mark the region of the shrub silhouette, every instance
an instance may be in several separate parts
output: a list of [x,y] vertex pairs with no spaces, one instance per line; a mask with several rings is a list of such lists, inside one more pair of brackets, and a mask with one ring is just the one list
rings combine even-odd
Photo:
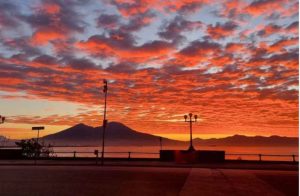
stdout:
[[46,145],[43,143],[39,143],[34,139],[31,139],[27,140],[21,140],[20,142],[16,142],[16,145],[22,149],[22,152],[23,156],[30,158],[35,157],[49,157],[53,154],[53,150],[51,145]]

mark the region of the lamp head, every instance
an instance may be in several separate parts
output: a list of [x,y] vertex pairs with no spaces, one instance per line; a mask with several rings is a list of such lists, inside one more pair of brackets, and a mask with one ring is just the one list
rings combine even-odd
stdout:
[[184,115],[185,121],[187,120],[187,115]]
[[192,113],[189,113],[189,117],[192,117]]
[[107,85],[107,80],[105,78],[103,81],[104,85],[103,88],[103,92],[106,93],[108,88]]

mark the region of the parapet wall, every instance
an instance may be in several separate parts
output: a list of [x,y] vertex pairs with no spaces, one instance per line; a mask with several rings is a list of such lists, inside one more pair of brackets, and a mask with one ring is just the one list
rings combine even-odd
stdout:
[[219,151],[199,150],[192,151],[182,150],[161,150],[160,153],[160,161],[167,161],[179,163],[192,163],[211,162],[224,162],[225,160],[225,151]]

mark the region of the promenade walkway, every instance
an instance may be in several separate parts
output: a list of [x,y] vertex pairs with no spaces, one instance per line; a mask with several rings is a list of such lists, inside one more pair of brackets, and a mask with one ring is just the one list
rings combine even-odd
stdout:
[[[263,162],[255,161],[227,161],[223,163],[210,163],[188,164],[168,162],[162,162],[156,159],[143,160],[137,159],[133,159],[129,160],[125,158],[122,159],[108,160],[104,160],[104,165],[109,166],[113,166],[144,167],[152,167],[185,168],[207,168],[230,169],[245,169],[268,170],[291,170],[298,171],[299,167],[299,163],[287,162],[275,162],[261,161]],[[62,159],[56,160],[37,160],[37,162],[34,160],[0,160],[0,166],[9,165],[7,166],[14,165],[32,165],[36,164],[42,166],[58,166],[58,165],[62,166],[67,165],[72,166],[93,166],[97,164],[101,166],[101,158],[96,163],[95,159],[70,159],[66,160]]]
[[0,165],[0,195],[70,195],[74,196],[79,195],[106,195],[110,196],[117,195],[141,195],[145,196],[150,195],[158,196],[173,195],[191,196],[196,195],[228,195],[232,196],[239,195],[252,195],[261,196],[273,195],[277,196],[282,195],[298,195],[298,171],[264,170],[219,169],[217,168],[192,168],[148,167],[100,166],[51,166],[47,165],[39,166],[32,166],[16,165],[12,166]]

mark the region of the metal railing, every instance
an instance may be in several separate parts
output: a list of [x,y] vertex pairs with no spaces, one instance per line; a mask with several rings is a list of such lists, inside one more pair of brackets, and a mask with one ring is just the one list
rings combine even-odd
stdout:
[[[297,162],[299,159],[299,155],[293,154],[265,154],[257,153],[259,154],[251,153],[226,153],[225,156],[225,160],[232,160],[255,161],[278,161]],[[136,158],[154,158],[159,159],[159,155],[160,155],[159,151],[157,152],[152,152],[132,151],[106,151],[105,153],[104,151],[105,158],[129,158],[127,159]],[[65,151],[54,151],[50,154],[50,158],[53,157],[59,157],[80,158],[78,157],[87,158],[85,157],[94,158],[101,158],[101,151],[73,151],[67,151],[63,150]],[[17,148],[14,146],[10,148]]]
[[[267,159],[263,159],[264,156],[264,158],[273,157],[286,158],[288,159],[289,157],[292,162],[296,162],[299,156],[294,154],[288,155],[283,155],[267,154],[248,154],[232,153],[228,153],[224,155],[227,156],[238,156],[237,160],[242,160],[242,158],[239,156],[248,157],[255,157],[252,159],[243,159],[244,160],[248,160],[265,161],[270,161]],[[284,160],[276,159],[278,160],[276,161],[286,161]],[[225,159],[228,160],[235,160],[233,159]]]
[[[298,161],[299,155],[292,154],[288,155],[265,154],[258,154],[236,153],[226,153],[225,155],[225,159],[228,160],[243,160],[248,161],[246,160],[263,161],[269,161],[271,157],[272,158],[273,158],[275,157],[279,159],[271,159],[274,161],[290,161],[294,162]],[[136,158],[157,158],[158,160],[160,153],[158,152],[150,152],[128,151],[114,151],[112,152],[106,152],[104,153],[106,158],[129,158],[127,159]],[[94,157],[99,158],[102,152],[98,150],[97,154],[96,151],[90,152],[92,151],[57,151],[53,152],[53,157],[71,157],[75,158],[82,157]],[[57,156],[59,155],[64,155],[62,156]],[[93,155],[91,156],[86,156],[88,155]],[[234,158],[229,158],[231,157],[236,157]],[[63,156],[66,155],[68,156]],[[138,156],[133,156],[136,155]]]
[[[145,158],[159,158],[159,152],[147,152],[129,151],[121,151],[115,152],[115,151],[113,152],[104,152],[105,156],[105,157],[114,158],[126,158],[131,159],[129,158],[134,158],[133,155],[147,155],[142,157]],[[88,151],[57,151],[53,152],[52,156],[57,157],[62,157],[60,156],[56,156],[60,154],[65,155],[70,155],[68,156],[62,156],[65,157],[71,157],[75,158],[82,157],[94,157],[99,158],[102,153],[101,151],[96,152],[95,150],[94,152]],[[122,155],[120,156],[106,156],[108,155]],[[81,155],[93,155],[91,156],[79,156]],[[152,157],[148,155],[153,155]]]

